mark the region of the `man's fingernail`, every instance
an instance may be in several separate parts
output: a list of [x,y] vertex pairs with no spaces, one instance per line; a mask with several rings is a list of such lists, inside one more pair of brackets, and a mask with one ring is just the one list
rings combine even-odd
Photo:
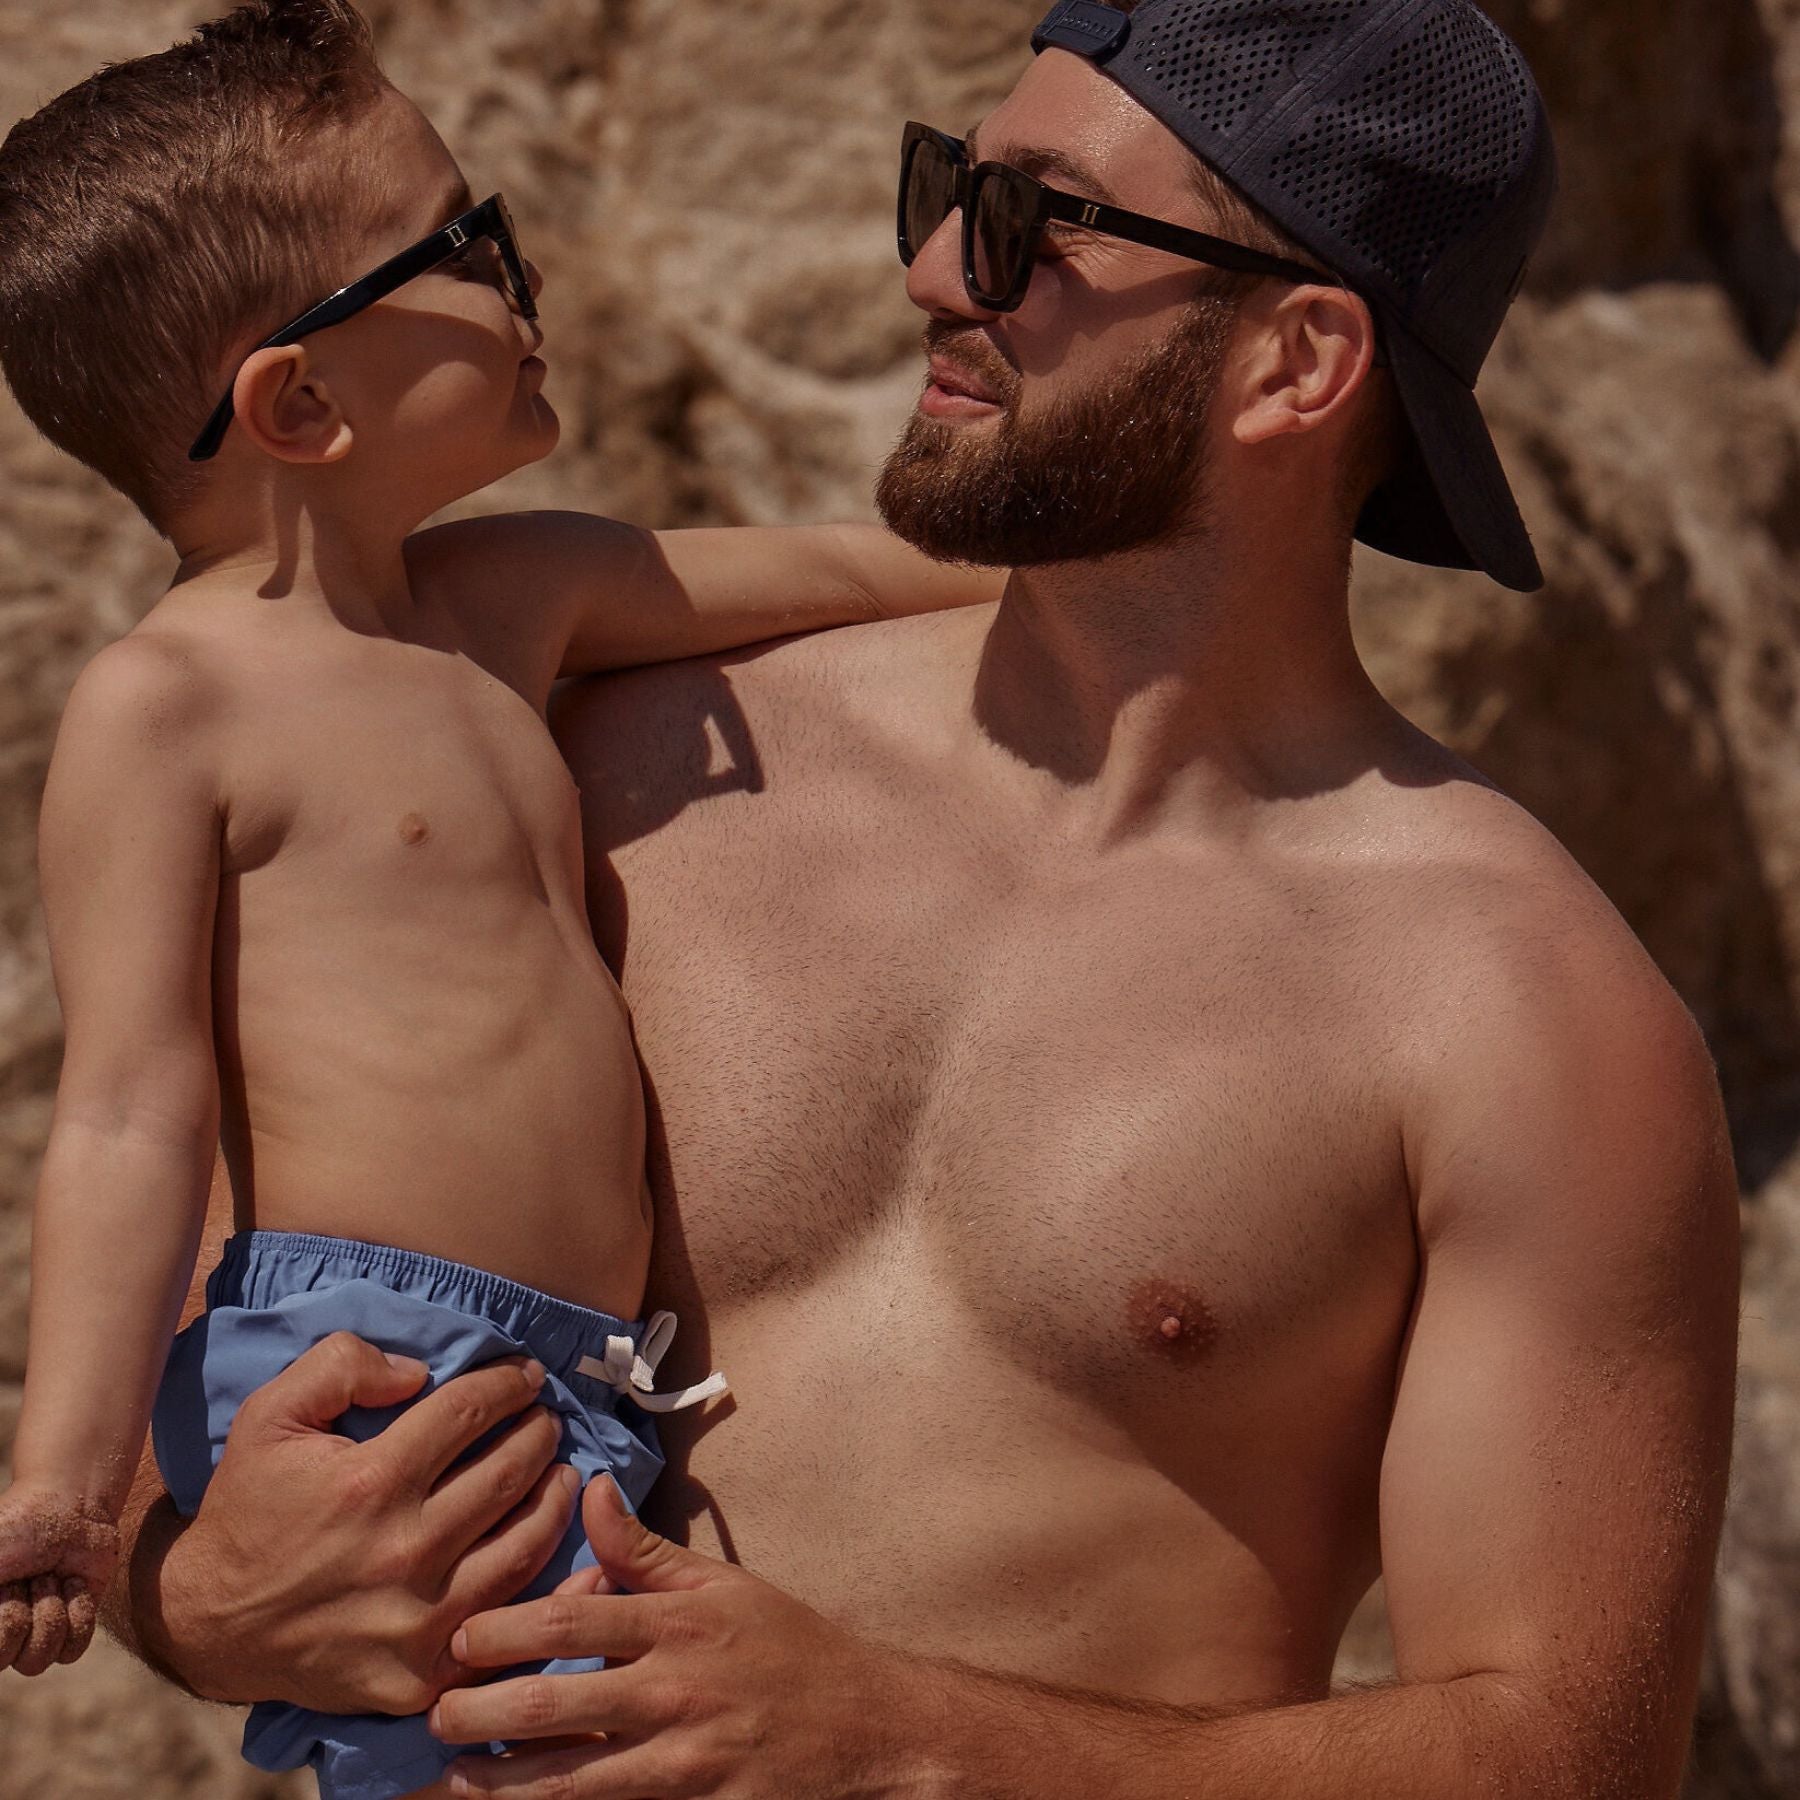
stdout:
[[451,1650],[454,1657],[460,1662],[467,1662],[468,1646],[466,1630],[459,1628],[451,1640]]
[[394,1369],[402,1372],[411,1373],[417,1371],[420,1366],[418,1359],[394,1353],[383,1352],[384,1357]]
[[448,1779],[449,1793],[458,1796],[467,1796],[473,1791],[466,1776],[459,1770],[452,1767]]
[[565,1465],[561,1470],[558,1478],[566,1496],[573,1497],[579,1493],[582,1485],[579,1473],[573,1466]]
[[545,1378],[546,1372],[542,1364],[534,1360],[526,1362],[522,1372],[529,1387],[535,1388],[541,1385]]

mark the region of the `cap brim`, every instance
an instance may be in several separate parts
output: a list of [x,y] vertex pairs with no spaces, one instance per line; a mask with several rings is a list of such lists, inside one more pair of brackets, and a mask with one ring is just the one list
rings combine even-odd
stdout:
[[1394,556],[1434,566],[1481,569],[1502,585],[1526,593],[1544,586],[1542,570],[1473,390],[1436,356],[1389,319],[1385,333],[1391,371],[1412,434],[1395,475],[1370,497],[1355,532],[1360,541]]

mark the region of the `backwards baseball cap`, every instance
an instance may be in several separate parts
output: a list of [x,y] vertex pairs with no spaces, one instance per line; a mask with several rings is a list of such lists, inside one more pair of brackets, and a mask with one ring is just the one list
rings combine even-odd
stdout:
[[1059,0],[1033,37],[1033,50],[1062,49],[1089,59],[1371,305],[1411,435],[1398,471],[1371,496],[1355,531],[1360,541],[1402,558],[1437,566],[1483,569],[1506,587],[1528,592],[1544,585],[1540,566],[1472,389],[1546,224],[1557,168],[1542,97],[1518,47],[1469,0],[1143,0],[1131,14],[1091,0]]

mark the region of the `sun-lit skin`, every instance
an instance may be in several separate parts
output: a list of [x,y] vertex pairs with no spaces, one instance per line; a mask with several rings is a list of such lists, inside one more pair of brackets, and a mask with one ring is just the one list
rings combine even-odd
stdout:
[[[586,684],[558,707],[558,736],[583,791],[590,914],[628,999],[651,1090],[652,1292],[684,1315],[683,1368],[727,1368],[736,1405],[666,1432],[672,1466],[647,1515],[682,1551],[590,1514],[626,1600],[595,1594],[473,1620],[461,1645],[466,1669],[585,1649],[620,1662],[599,1675],[454,1688],[436,1709],[447,1738],[613,1733],[612,1741],[468,1771],[471,1792],[609,1800],[1207,1795],[1208,1800],[1435,1800],[1483,1793],[1664,1800],[1678,1785],[1730,1433],[1736,1212],[1717,1092],[1699,1034],[1621,922],[1546,832],[1385,704],[1360,667],[1348,627],[1346,462],[1381,391],[1367,308],[1336,288],[1265,285],[1241,311],[1210,419],[1206,477],[1178,531],[1125,554],[1020,571],[998,606]],[[420,1599],[411,1489],[362,1467],[366,1528],[342,1524],[335,1484],[271,1441],[223,1469],[200,1519],[160,1565],[159,1645],[212,1692],[237,1698],[321,1665],[371,1696],[443,1682],[442,1609]],[[1015,383],[1021,417],[1130,363],[1166,334],[1203,277],[1155,251],[1071,234],[1006,317],[970,302],[946,226],[909,273],[914,303],[957,333],[942,370]],[[1208,230],[1179,146],[1084,61],[1050,51],[975,132],[977,154],[1025,162],[1078,192],[1084,170],[1126,208]],[[1378,1692],[1329,1696],[1340,1628],[1379,1566],[1386,1577],[1400,1680]],[[272,1440],[334,1388],[299,1371],[267,1404]],[[926,397],[939,422],[975,441],[997,425],[990,408]],[[242,1582],[262,1597],[250,1630],[211,1599]],[[290,1546],[287,1565],[244,1551],[254,1519]],[[409,1575],[334,1593],[377,1554]]]
[[[545,725],[546,700],[559,675],[747,643],[796,629],[987,597],[993,580],[941,569],[870,527],[656,535],[584,514],[505,515],[418,532],[427,517],[551,451],[559,426],[543,391],[542,331],[502,282],[491,247],[478,243],[353,317],[284,348],[254,349],[280,320],[249,320],[217,380],[231,383],[236,415],[192,502],[165,522],[182,560],[171,588],[132,632],[93,659],[68,702],[45,794],[38,865],[67,1042],[34,1223],[30,1356],[11,1487],[0,1498],[0,1665],[33,1674],[81,1652],[197,1243],[216,1151],[222,1144],[237,1224],[387,1243],[475,1265],[618,1317],[638,1312],[650,1238],[641,1083],[624,1005],[594,950],[583,901],[577,797]],[[389,89],[363,117],[295,148],[353,187],[324,279],[340,287],[469,210],[474,198],[456,161],[416,106]]]

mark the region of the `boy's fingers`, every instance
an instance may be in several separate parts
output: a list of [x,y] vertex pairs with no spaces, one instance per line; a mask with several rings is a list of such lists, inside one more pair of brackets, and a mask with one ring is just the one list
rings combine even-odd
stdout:
[[16,1581],[0,1586],[0,1671],[10,1667],[28,1639],[32,1618],[28,1587],[25,1583]]
[[31,1625],[27,1642],[13,1664],[19,1673],[30,1676],[41,1674],[55,1662],[63,1646],[67,1632],[67,1616],[61,1593],[61,1582],[55,1575],[40,1575],[30,1583]]
[[510,1358],[450,1379],[398,1417],[366,1447],[387,1459],[403,1478],[421,1489],[430,1489],[458,1457],[495,1427],[534,1402],[544,1382],[541,1365]]
[[97,1625],[97,1605],[87,1583],[81,1577],[68,1577],[62,1582],[62,1597],[66,1611],[68,1635],[57,1659],[62,1664],[74,1663],[91,1644]]

